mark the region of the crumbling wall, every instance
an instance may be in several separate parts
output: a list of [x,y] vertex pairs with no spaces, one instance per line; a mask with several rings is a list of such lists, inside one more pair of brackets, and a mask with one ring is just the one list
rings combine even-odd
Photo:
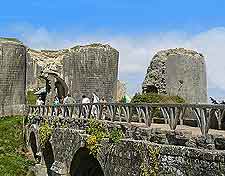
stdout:
[[171,95],[178,95],[184,98],[187,102],[192,103],[207,103],[207,84],[206,71],[206,67],[203,55],[194,51],[181,48],[178,49],[174,49],[164,50],[157,53],[153,58],[148,68],[147,73],[145,79],[143,83],[143,88],[152,85],[157,87],[159,93]]
[[[173,175],[186,176],[190,175],[197,176],[197,175],[214,176],[223,175],[225,171],[225,154],[224,150],[214,150],[216,149],[209,150],[201,148],[188,147],[184,146],[159,144],[140,139],[139,140],[135,140],[129,137],[116,143],[111,143],[110,140],[103,139],[99,148],[98,149],[98,154],[96,158],[99,162],[103,171],[106,176],[131,176],[148,175],[169,176]],[[51,143],[55,159],[51,169],[55,174],[62,175],[68,175],[71,168],[71,162],[79,148],[85,147],[85,142],[88,136],[79,130],[77,130],[70,128],[54,128],[51,139]],[[38,128],[33,128],[31,124],[28,129],[28,135],[27,139],[29,139],[29,135],[33,131],[38,138]],[[183,140],[181,135],[180,138],[174,139],[174,141],[179,142]],[[41,153],[42,148],[38,146],[40,150]]]
[[52,71],[61,77],[66,83],[69,89],[69,93],[77,100],[80,100],[82,95],[84,94],[90,98],[93,91],[100,97],[104,97],[108,99],[116,95],[117,84],[118,74],[118,68],[119,52],[115,49],[108,45],[96,44],[89,45],[81,46],[76,46],[72,48],[65,49],[53,51],[48,50],[44,50],[38,51],[30,49],[28,51],[28,62],[27,67],[31,71],[27,73],[27,82],[29,88],[37,88],[43,86],[37,78],[40,74],[42,70]]
[[94,44],[91,45],[83,46],[79,46],[71,49],[71,54],[63,59],[63,74],[64,78],[68,84],[71,93],[76,99],[80,99],[83,94],[90,97],[94,91],[99,97],[104,97],[109,100],[113,95],[116,90],[117,79],[118,75],[118,63],[119,55],[118,51],[108,45]]
[[117,101],[121,101],[124,96],[126,95],[127,91],[126,85],[125,82],[123,82],[119,80],[118,79],[116,86],[115,90],[116,89],[115,95],[112,97],[117,97],[115,98],[116,100]]
[[26,47],[19,41],[15,39],[12,39],[0,38],[0,107],[0,116],[5,115],[18,114],[24,109],[20,108],[25,104],[25,99],[26,77]]
[[195,176],[199,175],[212,176],[222,175],[225,171],[225,166],[224,159],[225,155],[224,151],[214,151],[202,150],[191,148],[179,146],[160,145],[160,144],[151,143],[144,141],[139,141],[128,139],[118,144],[111,147],[105,143],[102,148],[101,153],[101,157],[105,163],[104,167],[105,175],[112,176],[122,176],[147,175],[170,176],[186,176],[190,175]]

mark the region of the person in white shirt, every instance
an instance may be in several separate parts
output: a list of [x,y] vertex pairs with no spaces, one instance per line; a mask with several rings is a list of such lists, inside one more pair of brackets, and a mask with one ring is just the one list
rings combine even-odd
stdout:
[[40,98],[42,97],[38,97],[37,102],[36,100],[36,105],[41,106],[39,105],[44,105],[44,101]]
[[[90,99],[84,95],[82,97],[82,104],[86,104],[90,103]],[[85,119],[87,116],[88,110],[86,106],[83,106],[82,110],[83,108],[82,113]]]
[[[97,117],[98,110],[96,105],[93,105],[92,107],[91,114],[92,116]],[[97,93],[92,93],[92,103],[99,103],[100,99],[99,98],[96,94]]]
[[82,97],[82,104],[86,104],[90,103],[90,99],[84,95]]
[[[38,105],[38,106],[44,105],[44,101],[40,98],[42,97],[38,97],[38,99],[36,101],[36,105]],[[40,113],[41,109],[39,106],[38,109],[35,111]]]

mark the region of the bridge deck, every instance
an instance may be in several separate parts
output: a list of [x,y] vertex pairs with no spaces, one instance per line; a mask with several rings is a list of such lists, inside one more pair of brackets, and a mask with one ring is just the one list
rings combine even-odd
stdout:
[[[202,135],[201,132],[200,128],[198,127],[193,127],[185,125],[177,125],[176,130],[179,131],[183,131],[188,132],[192,134],[192,136],[198,136]],[[170,128],[168,124],[160,124],[152,123],[150,128],[159,128],[163,130],[168,130],[169,132]],[[223,130],[209,129],[209,130],[208,134],[217,135],[221,135],[225,137],[225,131]]]

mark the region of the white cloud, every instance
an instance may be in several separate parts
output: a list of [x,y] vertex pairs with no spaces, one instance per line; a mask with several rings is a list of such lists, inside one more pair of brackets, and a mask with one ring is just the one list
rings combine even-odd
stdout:
[[[93,35],[75,36],[77,33],[69,32],[50,32],[44,28],[35,29],[30,27],[17,30],[22,33],[22,40],[29,46],[35,48],[44,48],[51,49],[70,47],[76,44],[85,44],[95,42],[108,43],[119,50],[120,54],[120,59],[119,72],[120,78],[128,83],[128,89],[130,93],[134,93],[139,86],[136,84],[141,84],[144,78],[148,66],[154,54],[159,50],[171,48],[182,47],[192,49],[202,53],[205,56],[207,65],[208,87],[209,89],[214,90],[225,90],[225,81],[224,77],[225,73],[225,28],[214,28],[210,30],[196,34],[192,34],[177,32],[160,33],[135,35],[136,36],[102,36],[98,34]],[[209,93],[213,94],[215,93],[211,92]]]

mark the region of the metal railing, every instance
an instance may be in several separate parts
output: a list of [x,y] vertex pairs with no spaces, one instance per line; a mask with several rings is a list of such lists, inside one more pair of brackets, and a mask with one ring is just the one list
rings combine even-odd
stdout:
[[193,119],[196,119],[201,132],[205,137],[208,133],[210,127],[210,123],[213,116],[216,117],[218,124],[218,128],[221,129],[222,120],[224,116],[225,109],[225,105],[196,104],[133,104],[129,103],[125,104],[121,103],[91,103],[89,104],[82,104],[60,105],[55,107],[53,106],[46,106],[48,105],[38,106],[28,105],[28,116],[37,115],[45,117],[50,117],[54,116],[71,118],[85,120],[91,117],[97,120],[107,120],[113,122],[125,122],[129,123],[133,122],[144,123],[148,127],[150,127],[153,119],[153,111],[160,110],[165,122],[169,124],[171,130],[175,130],[179,122],[182,126],[183,122],[185,113],[188,109],[193,115]]

